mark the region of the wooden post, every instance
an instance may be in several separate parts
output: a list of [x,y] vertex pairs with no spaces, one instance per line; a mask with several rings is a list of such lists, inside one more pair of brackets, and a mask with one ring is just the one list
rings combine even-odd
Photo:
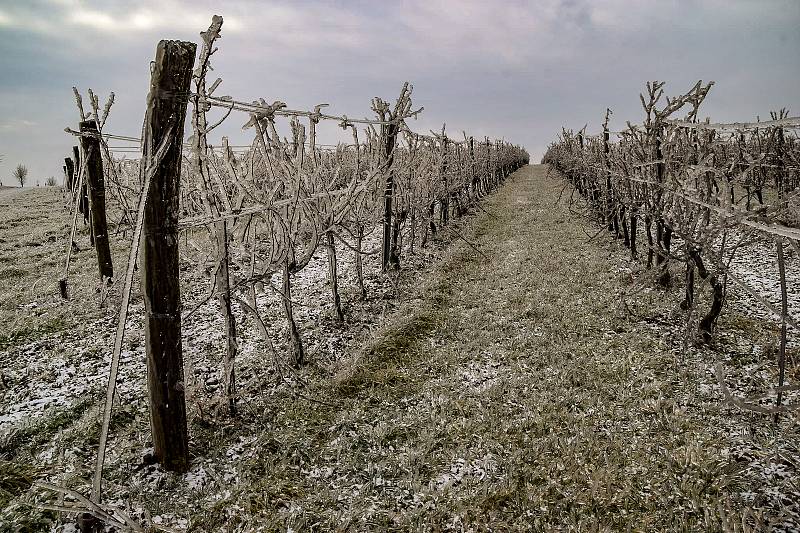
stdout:
[[71,158],[67,157],[64,161],[65,161],[65,177],[66,181],[65,184],[68,191],[73,191],[73,182],[75,174],[75,168],[73,162]]
[[[585,197],[588,197],[588,179],[581,170],[579,172],[577,177],[578,189],[579,193]],[[581,167],[583,166],[584,156],[584,140],[583,135],[581,130],[577,134],[577,141],[578,139],[580,153],[579,158],[581,162]]]
[[[779,236],[776,240],[777,252],[777,258],[779,270],[781,297],[781,324],[780,339],[778,359],[779,372],[778,391],[776,402],[776,406],[780,408],[782,404],[783,391],[785,380],[787,333],[788,302],[785,264],[785,260],[782,241]],[[774,414],[774,421],[777,425],[779,418],[779,411]]]
[[784,160],[786,159],[784,147],[785,141],[783,127],[776,128],[777,140],[776,144],[775,157],[777,165],[777,172],[775,172],[775,178],[779,204],[779,209],[784,210],[787,208],[787,198],[785,193],[788,189],[788,172],[783,172]]
[[151,426],[155,457],[166,470],[184,471],[188,469],[188,436],[186,416],[181,336],[181,309],[178,262],[178,227],[180,170],[185,119],[196,45],[189,42],[162,40],[158,45],[153,65],[144,128],[144,151],[142,168],[146,169],[157,147],[167,142],[165,154],[154,171],[145,208],[142,240],[141,283],[146,312],[145,327]]
[[[782,403],[785,378],[787,335],[788,299],[785,260],[782,237],[777,237],[776,242],[776,248],[780,282],[781,300],[781,328],[778,358],[779,374],[778,391],[776,406],[780,408]],[[785,193],[788,184],[789,172],[786,168],[787,162],[784,147],[784,140],[783,128],[778,128],[778,154],[776,179],[778,179],[778,196],[780,209],[788,209],[788,202]],[[779,419],[779,413],[775,412],[774,421],[777,425]],[[783,118],[783,110],[778,118]]]
[[390,263],[391,255],[392,219],[392,211],[394,187],[394,170],[393,166],[394,154],[394,149],[397,135],[399,131],[399,124],[393,122],[382,126],[384,137],[384,155],[386,167],[386,182],[384,194],[384,208],[383,231],[382,254],[382,266],[385,272],[388,268]]
[[492,186],[492,182],[491,181],[492,177],[491,168],[491,149],[489,139],[488,137],[485,137],[486,153],[486,176],[485,181],[484,192],[487,193],[489,192]]
[[476,162],[474,148],[474,139],[471,135],[469,138],[469,153],[471,169],[471,178],[472,192],[477,200],[480,196],[478,188],[478,177],[476,167]]
[[[104,181],[101,150],[99,138],[95,136],[81,136],[81,145],[86,156],[86,173],[88,184],[91,228],[98,262],[99,273],[101,280],[113,278],[113,269],[107,228]],[[96,120],[89,120],[80,123],[80,131],[84,133],[95,134],[99,133]]]
[[448,147],[448,138],[443,135],[442,142],[442,160],[440,169],[441,177],[444,189],[442,198],[440,200],[440,221],[442,225],[446,225],[448,222],[449,200],[449,186],[447,173],[448,171],[447,163]]
[[461,149],[460,144],[455,144],[456,174],[457,174],[455,186],[456,187],[451,193],[450,197],[452,201],[452,210],[451,214],[452,218],[458,217],[462,216],[462,211],[460,197],[459,195],[462,184],[462,172]]
[[608,126],[611,110],[607,108],[605,119],[603,126],[603,140],[604,150],[603,154],[606,176],[606,214],[608,223],[607,228],[609,231],[614,233],[617,238],[619,237],[619,230],[614,200],[611,165],[610,158],[610,134]]
[[[656,259],[656,266],[661,269],[658,281],[661,286],[666,287],[670,285],[670,273],[668,269],[672,229],[660,214],[657,220]],[[663,141],[663,124],[657,123],[655,127],[654,140],[655,146],[656,170],[656,182],[660,184],[664,183],[666,179],[666,166],[663,160],[663,153],[662,149]],[[656,193],[656,205],[659,210],[663,209],[662,200],[662,193],[659,189]]]

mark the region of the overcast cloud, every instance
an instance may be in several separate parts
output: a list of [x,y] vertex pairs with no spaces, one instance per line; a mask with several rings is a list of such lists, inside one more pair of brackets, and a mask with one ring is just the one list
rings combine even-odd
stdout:
[[[612,128],[642,118],[637,96],[647,80],[667,80],[667,95],[684,91],[699,79],[716,81],[701,115],[723,121],[755,119],[783,106],[800,113],[800,0],[738,0],[636,1],[544,0],[535,2],[470,0],[283,2],[230,1],[222,2],[145,1],[0,0],[0,155],[0,182],[11,184],[11,171],[19,162],[29,166],[31,183],[51,175],[62,178],[61,166],[74,141],[62,129],[78,122],[71,87],[91,88],[104,97],[113,90],[117,98],[106,130],[135,136],[141,128],[151,60],[159,38],[198,40],[214,13],[225,17],[219,49],[214,59],[215,74],[225,80],[217,92],[245,100],[282,100],[293,108],[310,108],[319,103],[330,103],[332,111],[354,117],[367,116],[372,96],[394,99],[406,79],[415,85],[414,104],[426,106],[422,116],[410,126],[418,131],[441,128],[443,121],[454,137],[464,130],[477,136],[501,137],[526,146],[536,160],[563,125],[599,130],[606,106],[614,111]],[[247,119],[236,118],[224,132],[235,142],[246,139],[238,129]],[[334,125],[322,130],[322,141],[335,141],[341,133]]]

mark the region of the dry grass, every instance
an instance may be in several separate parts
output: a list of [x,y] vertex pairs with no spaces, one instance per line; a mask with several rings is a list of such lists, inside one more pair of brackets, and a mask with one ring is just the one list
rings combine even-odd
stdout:
[[[193,463],[189,476],[175,476],[141,464],[136,454],[146,446],[146,420],[137,415],[119,422],[106,485],[115,498],[194,531],[482,531],[609,530],[710,531],[758,529],[781,517],[774,507],[742,501],[741,491],[761,491],[731,448],[731,428],[744,418],[757,429],[769,424],[723,405],[704,362],[715,354],[693,348],[683,355],[666,336],[681,331],[675,313],[680,291],[643,290],[629,299],[630,314],[621,304],[621,296],[630,286],[630,276],[619,274],[626,253],[607,243],[587,242],[586,232],[595,232],[569,214],[565,203],[555,205],[561,182],[546,177],[546,167],[533,166],[521,169],[507,185],[484,204],[486,211],[460,220],[458,231],[484,253],[480,255],[462,241],[454,241],[440,260],[405,286],[405,298],[374,333],[354,337],[332,380],[329,367],[313,366],[289,378],[294,387],[268,385],[244,402],[238,420],[196,418],[191,426]],[[798,433],[790,424],[783,437],[754,429],[753,447],[782,447]],[[731,326],[746,331],[757,327],[745,318],[730,319]],[[78,429],[61,438],[95,433]],[[91,443],[70,443],[77,450]]]
[[[725,433],[714,425],[723,407],[694,394],[702,377],[688,364],[680,364],[658,330],[651,329],[644,318],[623,313],[618,305],[623,286],[611,268],[608,248],[586,244],[582,228],[566,215],[564,206],[553,208],[557,184],[543,176],[544,168],[526,168],[486,206],[493,216],[481,215],[461,231],[489,257],[485,260],[463,244],[455,244],[435,270],[421,281],[416,297],[404,305],[331,384],[314,380],[312,394],[331,405],[292,400],[263,406],[271,414],[267,431],[256,436],[249,455],[240,465],[240,483],[226,496],[191,518],[194,531],[221,528],[319,530],[548,530],[552,529],[729,530],[735,520],[757,528],[762,522],[738,503],[738,493],[747,482],[729,456]],[[638,302],[642,307],[666,313],[663,295],[646,291]]]
[[[95,253],[89,242],[88,232],[79,213],[76,242],[81,250],[72,256],[69,283],[70,293],[76,297],[65,303],[59,295],[58,282],[63,272],[66,247],[69,237],[71,217],[60,187],[21,188],[0,189],[0,349],[31,341],[54,331],[76,327],[89,320],[106,316],[115,308],[100,308],[95,301],[87,302],[84,295],[92,294],[99,284]],[[126,242],[120,239],[111,239],[114,265],[118,272],[125,257]]]

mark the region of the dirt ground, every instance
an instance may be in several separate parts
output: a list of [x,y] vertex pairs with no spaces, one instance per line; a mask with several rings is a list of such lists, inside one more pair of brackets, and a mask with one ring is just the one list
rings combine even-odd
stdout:
[[[776,427],[769,418],[726,404],[713,368],[720,363],[734,393],[766,391],[775,385],[774,326],[737,311],[737,301],[729,301],[712,346],[698,346],[686,335],[680,285],[665,291],[638,282],[646,275],[621,246],[604,235],[591,240],[597,228],[570,210],[563,182],[539,164],[520,169],[476,211],[440,232],[441,239],[400,278],[397,298],[386,304],[390,287],[369,259],[372,301],[348,304],[346,326],[335,326],[310,304],[324,295],[324,269],[312,266],[303,283],[308,308],[300,321],[312,347],[309,366],[296,373],[276,364],[245,320],[240,371],[245,398],[235,420],[212,408],[220,338],[201,332],[220,329],[213,309],[195,316],[184,333],[196,388],[190,396],[192,463],[189,473],[177,476],[141,462],[149,446],[140,346],[132,345],[122,360],[128,371],[112,426],[112,451],[107,463],[106,499],[142,523],[194,531],[346,531],[755,530],[796,531],[800,524],[800,460],[798,415],[785,415]],[[0,435],[7,486],[29,487],[21,472],[87,493],[96,444],[96,402],[102,389],[112,311],[90,311],[92,324],[77,334],[62,327],[45,328],[5,341]],[[0,525],[73,532],[71,520],[37,510],[35,504],[53,496],[22,489],[6,499]],[[25,412],[27,421],[13,416],[11,406],[50,395],[56,381],[63,396],[82,386],[68,401]],[[11,219],[2,221],[16,232],[3,245],[4,257],[24,233]],[[283,330],[278,313],[269,320],[277,339]],[[20,360],[38,364],[37,372],[23,374]],[[88,360],[93,380],[80,379]],[[91,275],[75,289],[91,290]],[[2,280],[3,291],[20,291],[8,281]],[[26,293],[10,292],[20,303]]]

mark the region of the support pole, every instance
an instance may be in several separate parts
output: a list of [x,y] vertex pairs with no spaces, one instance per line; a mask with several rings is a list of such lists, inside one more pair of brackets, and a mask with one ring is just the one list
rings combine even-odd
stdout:
[[189,42],[162,40],[158,45],[155,60],[152,64],[150,90],[144,128],[145,133],[143,162],[147,162],[160,144],[167,142],[166,152],[154,172],[145,209],[142,242],[141,283],[145,306],[145,329],[151,426],[155,457],[165,469],[182,472],[188,469],[188,444],[181,337],[181,309],[178,262],[178,227],[180,170],[185,119],[196,45]]
[[385,272],[389,267],[391,256],[392,218],[394,187],[394,170],[393,166],[394,154],[394,149],[399,128],[399,124],[393,122],[382,126],[384,135],[384,155],[386,167],[386,181],[384,195],[383,243],[382,244],[382,267]]
[[[107,226],[104,179],[100,142],[98,136],[82,136],[80,141],[83,151],[86,156],[86,173],[88,185],[91,230],[94,240],[94,244],[97,257],[99,274],[102,281],[113,279],[113,268]],[[80,132],[90,134],[99,134],[96,120],[88,120],[80,123]]]
[[72,158],[67,157],[64,161],[65,161],[64,169],[65,173],[65,186],[68,191],[73,191],[73,182],[75,174],[75,169]]

